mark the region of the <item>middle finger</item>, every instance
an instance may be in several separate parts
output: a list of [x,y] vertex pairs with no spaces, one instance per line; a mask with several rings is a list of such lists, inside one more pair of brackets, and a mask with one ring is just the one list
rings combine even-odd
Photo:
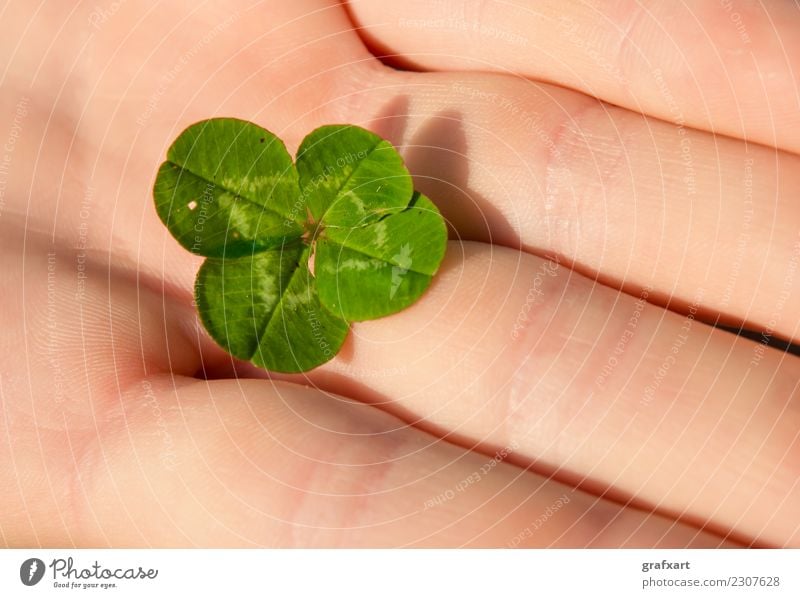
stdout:
[[391,317],[355,325],[353,338],[336,360],[309,374],[310,382],[383,406],[408,421],[468,447],[492,453],[500,447],[518,446],[509,459],[573,483],[586,483],[597,491],[612,487],[653,507],[725,530],[736,529],[759,541],[779,545],[800,543],[800,489],[797,484],[800,413],[796,408],[800,376],[800,360],[661,308],[603,286],[554,263],[508,249],[482,244],[451,245],[442,269],[427,294],[411,308]]
[[418,188],[434,199],[462,237],[507,245],[540,254],[556,254],[577,269],[634,294],[651,287],[651,299],[685,311],[693,302],[704,317],[769,330],[787,339],[797,339],[800,310],[800,277],[793,275],[800,257],[800,205],[795,200],[800,190],[800,157],[662,121],[603,103],[574,91],[502,75],[451,73],[392,73],[375,87],[366,105],[384,106],[368,120],[370,125],[402,147]]

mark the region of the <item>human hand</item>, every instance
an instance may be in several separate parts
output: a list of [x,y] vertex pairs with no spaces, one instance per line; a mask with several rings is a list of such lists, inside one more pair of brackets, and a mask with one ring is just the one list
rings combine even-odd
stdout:
[[[561,3],[423,2],[296,0],[288,3],[171,2],[166,6],[130,0],[97,6],[18,3],[4,12],[3,55],[10,56],[2,89],[4,160],[0,228],[3,262],[0,451],[0,529],[5,545],[284,546],[716,546],[725,544],[796,545],[800,542],[798,487],[798,358],[703,324],[701,320],[747,327],[797,341],[800,245],[798,88],[789,59],[800,55],[797,10],[783,4],[738,11],[738,23],[724,4],[706,0],[687,9],[668,3],[575,9]],[[224,354],[203,332],[191,302],[193,277],[201,261],[175,244],[155,214],[150,187],[168,144],[189,124],[216,115],[254,120],[288,141],[290,151],[317,125],[340,122],[365,125],[399,146],[420,190],[436,201],[454,234],[440,274],[418,304],[389,318],[356,325],[338,358],[305,376],[270,376]],[[363,44],[362,36],[375,52],[422,72],[396,71],[381,64]]]

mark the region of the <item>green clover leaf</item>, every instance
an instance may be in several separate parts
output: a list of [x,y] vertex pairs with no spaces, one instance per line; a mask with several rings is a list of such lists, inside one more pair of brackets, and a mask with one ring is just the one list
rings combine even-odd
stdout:
[[447,234],[443,219],[433,202],[413,190],[412,180],[400,156],[389,142],[359,127],[347,125],[322,126],[307,136],[299,148],[296,167],[281,140],[253,123],[221,117],[192,125],[175,140],[158,172],[153,190],[158,215],[179,243],[193,253],[207,257],[197,275],[195,294],[200,318],[210,335],[231,355],[277,372],[303,372],[327,362],[339,351],[347,336],[350,322],[384,317],[410,306],[427,289],[445,254]]
[[298,175],[282,141],[267,131],[251,123],[233,119],[213,119],[192,125],[180,135],[168,150],[167,160],[159,169],[154,190],[157,213],[179,243],[195,254],[213,257],[249,255],[256,251],[281,245],[284,238],[302,236],[305,211],[294,215],[294,203],[297,196]]
[[427,288],[445,253],[447,234],[443,219],[434,204],[419,193],[415,193],[405,210],[385,217],[372,224],[357,228],[325,228],[326,234],[317,240],[315,268],[320,299],[335,314],[349,321],[359,321],[379,318],[399,311],[415,302]]
[[366,130],[349,125],[331,125],[318,128],[304,139],[298,151],[297,164],[301,185],[312,217],[330,227],[355,227],[365,225],[385,215],[406,209],[413,192],[412,180],[400,156],[389,142]]

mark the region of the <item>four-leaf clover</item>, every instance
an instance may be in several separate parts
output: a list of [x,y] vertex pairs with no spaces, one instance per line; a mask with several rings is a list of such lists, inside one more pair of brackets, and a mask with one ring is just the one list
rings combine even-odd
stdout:
[[237,119],[219,118],[193,124],[176,139],[158,173],[154,189],[157,213],[178,242],[189,251],[207,257],[196,276],[195,295],[200,317],[209,334],[231,355],[277,372],[303,372],[329,361],[340,349],[348,333],[350,322],[379,318],[407,308],[423,294],[444,257],[447,235],[443,219],[433,202],[414,190],[411,177],[394,147],[373,133],[352,125],[320,126],[303,140],[294,164],[281,139],[257,125]]

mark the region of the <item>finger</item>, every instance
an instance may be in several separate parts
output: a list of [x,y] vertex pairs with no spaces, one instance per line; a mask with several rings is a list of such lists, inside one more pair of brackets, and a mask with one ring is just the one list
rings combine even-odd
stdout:
[[[721,539],[660,516],[622,507],[500,462],[487,470],[487,459],[427,435],[374,408],[292,385],[253,381],[185,381],[164,377],[143,380],[129,391],[92,438],[77,444],[69,433],[49,434],[40,449],[24,431],[12,427],[4,461],[39,477],[46,463],[49,484],[70,498],[56,506],[38,496],[47,492],[29,483],[20,489],[27,505],[14,505],[15,494],[3,501],[25,510],[28,517],[4,522],[3,531],[7,544],[18,546],[34,543],[86,546],[350,546],[613,546],[712,547],[724,544]],[[63,527],[53,522],[54,511],[63,517]],[[59,470],[69,472],[68,476],[51,475]],[[8,481],[20,481],[3,472]]]
[[9,49],[6,79],[0,95],[0,130],[14,135],[14,148],[6,171],[3,217],[16,216],[37,230],[47,231],[71,244],[83,237],[92,250],[115,253],[119,264],[125,263],[133,270],[142,259],[158,268],[165,279],[185,282],[176,272],[193,273],[197,261],[176,248],[169,268],[163,264],[163,243],[169,238],[152,207],[152,187],[155,174],[171,142],[188,124],[217,115],[249,119],[297,142],[317,124],[344,121],[340,113],[349,107],[348,94],[370,77],[371,68],[383,68],[364,48],[337,0],[306,0],[266,4],[243,1],[169,2],[154,11],[152,2],[131,0],[108,7],[75,3],[43,7],[23,2],[4,12],[14,23],[0,44]]
[[611,285],[636,293],[650,287],[653,300],[684,311],[695,299],[699,286],[705,290],[698,304],[702,318],[740,324],[796,341],[800,323],[800,278],[794,274],[800,257],[800,204],[794,200],[800,190],[800,157],[644,118],[550,85],[527,83],[503,76],[405,73],[387,77],[371,93],[374,112],[359,117],[401,146],[418,188],[435,200],[461,237],[499,243],[542,254],[558,255],[564,262]]
[[193,315],[189,302],[165,301],[162,285],[145,276],[129,277],[108,258],[104,264],[95,262],[91,253],[84,248],[51,244],[51,237],[5,224],[0,225],[0,252],[3,276],[0,285],[3,300],[0,321],[4,333],[0,337],[0,477],[3,486],[0,527],[5,544],[46,546],[73,545],[75,487],[72,482],[81,465],[82,449],[104,428],[110,413],[145,376],[174,371],[178,375],[192,375],[199,367],[200,355],[185,323]]
[[796,73],[800,42],[796,32],[800,22],[798,7],[791,3],[772,2],[742,3],[707,0],[689,3],[627,1],[622,3],[499,1],[456,0],[432,4],[423,0],[400,3],[387,1],[349,0],[351,15],[377,53],[395,57],[400,63],[422,69],[498,71],[556,83],[659,118],[794,151],[800,151],[800,87]]
[[[0,539],[6,546],[343,545],[421,545],[716,546],[722,540],[665,518],[613,504],[496,460],[470,453],[408,427],[374,408],[292,385],[252,381],[201,381],[185,376],[201,369],[200,348],[191,334],[196,324],[191,305],[143,279],[127,278],[110,265],[85,261],[80,250],[51,245],[32,233],[24,236],[4,227],[0,236],[0,254],[3,258],[0,364],[0,470]],[[203,346],[203,357],[211,363],[227,359],[218,349]]]
[[378,404],[409,422],[467,446],[492,453],[500,447],[518,444],[511,461],[599,491],[613,488],[643,504],[726,532],[736,530],[757,541],[777,545],[800,544],[800,492],[797,477],[800,420],[796,408],[800,360],[603,287],[554,263],[501,248],[475,244],[451,247],[442,270],[430,290],[414,307],[389,318],[356,325],[352,342],[333,363],[308,374],[308,381]]
[[[542,253],[556,253],[579,269],[602,276],[603,281],[632,291],[651,286],[654,298],[677,309],[691,305],[698,285],[707,289],[699,307],[704,317],[793,339],[798,326],[797,277],[791,275],[798,258],[797,204],[791,200],[800,186],[796,158],[740,145],[640,118],[549,86],[535,86],[504,78],[384,75],[365,54],[336,3],[304,2],[270,9],[272,29],[261,38],[252,31],[250,14],[244,10],[223,28],[215,11],[193,13],[172,33],[177,45],[161,44],[153,56],[109,52],[106,67],[89,71],[94,84],[82,99],[82,125],[92,130],[76,139],[67,114],[49,120],[49,107],[29,105],[9,182],[9,212],[25,216],[29,224],[76,243],[87,229],[90,247],[105,252],[113,245],[119,263],[144,264],[148,272],[188,289],[199,261],[175,245],[148,202],[152,178],[166,146],[183,125],[229,106],[232,114],[252,118],[280,132],[286,128],[291,146],[318,123],[355,121],[370,126],[408,146],[406,156],[420,188],[436,200],[463,237],[517,245]],[[178,71],[185,84],[171,83],[154,108],[147,90],[184,55],[174,53],[200,29],[213,33],[213,41],[193,48],[192,59]],[[141,44],[153,34],[136,12],[144,6],[134,2],[125,22],[138,24],[128,33]],[[244,82],[222,100],[212,94],[228,88],[217,80],[229,74]],[[252,56],[271,47],[290,48],[264,66]],[[119,21],[109,18],[97,36],[108,44]],[[118,73],[142,72],[119,94]],[[25,205],[32,195],[58,199]],[[277,83],[265,86],[254,71]],[[5,102],[12,116],[17,98]],[[242,39],[252,39],[252,46],[241,49]],[[113,142],[133,137],[133,145]]]

